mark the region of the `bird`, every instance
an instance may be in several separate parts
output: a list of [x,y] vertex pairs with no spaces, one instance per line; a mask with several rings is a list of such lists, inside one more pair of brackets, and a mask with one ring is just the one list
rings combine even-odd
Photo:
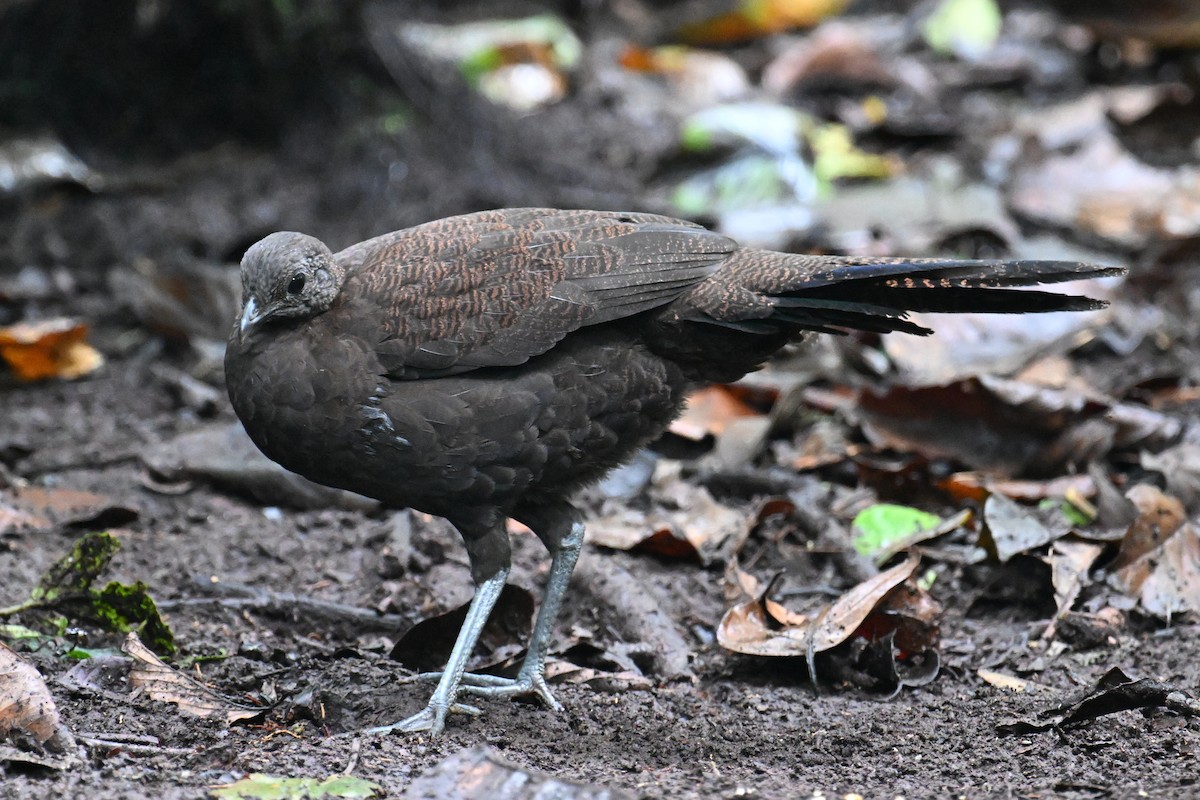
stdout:
[[[786,345],[824,332],[929,333],[908,312],[1041,312],[1093,310],[1106,304],[1090,298],[1021,287],[1120,274],[1120,268],[1072,262],[863,257],[795,254],[751,248],[695,223],[652,213],[512,207],[454,216],[368,239],[336,253],[315,237],[290,231],[272,233],[250,247],[241,262],[242,307],[228,340],[224,364],[231,406],[259,450],[285,468],[316,482],[366,495],[389,507],[413,509],[446,518],[463,538],[476,589],[451,654],[426,707],[407,719],[370,729],[374,733],[442,731],[451,712],[478,714],[464,699],[530,697],[561,711],[545,679],[546,650],[584,538],[584,517],[570,499],[659,436],[681,411],[689,392],[710,382],[734,382]],[[511,552],[506,520],[527,525],[546,547],[552,563],[520,672],[513,678],[467,673],[465,667],[510,571]]]

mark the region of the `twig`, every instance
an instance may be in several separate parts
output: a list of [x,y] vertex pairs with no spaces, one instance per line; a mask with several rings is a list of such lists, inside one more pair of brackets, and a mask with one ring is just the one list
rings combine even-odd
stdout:
[[76,736],[77,740],[88,746],[117,749],[130,754],[151,755],[188,755],[195,754],[199,751],[194,748],[181,748],[167,747],[151,744],[144,744],[121,741],[117,739]]
[[272,617],[293,620],[300,616],[314,625],[352,625],[358,630],[394,632],[410,621],[398,614],[384,614],[369,609],[317,599],[288,592],[279,592],[238,585],[214,584],[204,588],[235,596],[182,598],[184,599],[158,601],[158,609],[165,611],[204,607],[243,611],[247,610]]

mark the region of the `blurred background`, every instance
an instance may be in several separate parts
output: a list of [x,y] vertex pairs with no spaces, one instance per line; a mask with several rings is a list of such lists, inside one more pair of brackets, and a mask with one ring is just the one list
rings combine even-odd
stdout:
[[[231,314],[219,277],[253,241],[276,229],[306,230],[335,247],[437,217],[486,207],[532,205],[656,210],[709,223],[749,244],[820,252],[1001,255],[1101,259],[1131,263],[1145,280],[1174,280],[1159,269],[1187,262],[1200,222],[1196,40],[1200,13],[1186,0],[1015,3],[992,0],[627,0],[544,3],[290,0],[112,0],[102,13],[73,0],[5,0],[0,5],[0,225],[1,323],[39,315],[31,303],[104,297],[95,307],[70,308],[91,317],[131,311],[140,322],[183,339],[201,334],[220,340]],[[185,298],[170,288],[181,275],[190,286]]]

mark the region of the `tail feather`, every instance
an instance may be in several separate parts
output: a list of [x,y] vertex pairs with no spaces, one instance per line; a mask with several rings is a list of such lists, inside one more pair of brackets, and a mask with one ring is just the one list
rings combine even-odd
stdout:
[[687,295],[688,318],[729,327],[751,321],[773,323],[770,333],[797,329],[824,332],[854,329],[880,333],[901,332],[923,335],[931,330],[906,318],[909,312],[976,313],[1034,313],[1093,310],[1107,306],[1106,302],[1082,296],[1019,288],[1122,274],[1123,268],[1072,262],[1031,260],[1021,261],[862,258],[790,255],[760,251],[739,251],[715,274]]
[[[810,287],[833,283],[868,281],[884,278],[903,279],[894,281],[897,286],[923,284],[928,288],[987,288],[1025,286],[1054,283],[1124,274],[1124,268],[1077,262],[1038,260],[1012,261],[957,259],[819,257],[828,267],[809,272],[805,269],[804,285]],[[813,257],[794,256],[807,264]]]

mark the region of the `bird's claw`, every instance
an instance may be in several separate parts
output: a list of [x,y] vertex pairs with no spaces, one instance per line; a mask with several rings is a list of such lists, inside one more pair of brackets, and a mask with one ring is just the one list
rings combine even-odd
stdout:
[[[543,675],[539,673],[519,675],[515,678],[511,678],[477,673],[463,673],[458,692],[495,699],[510,698],[531,696],[536,697],[549,708],[555,711],[562,711],[563,707],[553,695]],[[423,681],[438,681],[442,673],[422,673],[416,677]]]
[[380,734],[428,732],[432,735],[438,735],[444,728],[447,714],[452,713],[479,716],[482,711],[476,707],[468,704],[455,703],[447,709],[444,705],[432,703],[416,714],[391,725],[374,727],[366,730],[365,734]]

